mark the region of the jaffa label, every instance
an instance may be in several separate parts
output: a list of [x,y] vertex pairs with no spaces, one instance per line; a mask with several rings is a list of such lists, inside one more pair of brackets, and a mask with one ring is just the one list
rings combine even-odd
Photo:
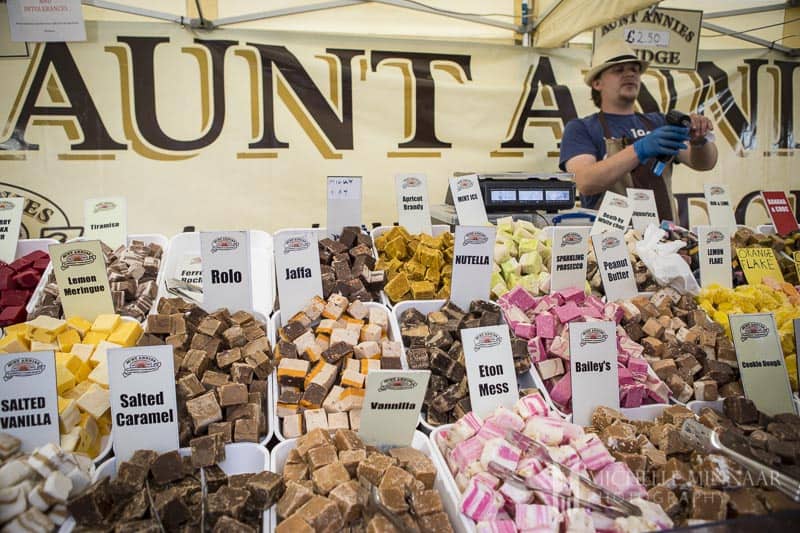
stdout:
[[308,249],[310,245],[309,241],[302,237],[294,237],[286,240],[284,244],[284,254],[293,252],[297,252]]
[[46,368],[44,363],[36,359],[27,357],[22,357],[13,359],[4,365],[4,372],[3,381],[9,381],[16,377],[31,377],[42,373]]
[[476,352],[482,349],[497,346],[501,343],[502,340],[500,336],[492,332],[486,332],[478,335],[474,340],[474,349]]
[[470,179],[466,178],[462,178],[462,179],[457,180],[456,185],[457,192],[458,192],[462,190],[471,188],[473,185],[473,181]]
[[71,267],[88,265],[93,263],[97,257],[94,254],[87,250],[81,249],[74,249],[63,253],[60,258],[61,264],[61,270],[65,270]]
[[745,322],[740,328],[741,341],[745,341],[748,339],[753,339],[765,337],[769,334],[769,328],[764,324],[760,322]]
[[581,243],[583,239],[581,235],[575,232],[569,232],[562,237],[561,246],[574,245]]
[[486,243],[488,241],[488,237],[482,232],[472,231],[474,232],[468,232],[464,237],[463,246],[471,245],[478,245]]
[[134,374],[142,374],[157,371],[161,366],[161,362],[152,356],[144,355],[136,355],[126,359],[123,364],[123,377],[127,377]]
[[401,183],[401,189],[414,188],[419,187],[422,181],[415,177],[411,176],[403,179]]
[[215,253],[219,251],[231,251],[237,249],[239,246],[239,242],[235,239],[231,237],[227,236],[222,236],[213,240],[211,244],[211,253]]
[[724,236],[722,232],[716,231],[712,231],[707,234],[706,244],[722,242],[724,240]]
[[619,238],[609,236],[604,238],[601,242],[601,247],[603,251],[613,248],[617,247],[620,243]]
[[95,204],[93,211],[95,213],[112,210],[116,208],[116,203],[108,201],[100,202]]
[[404,390],[409,390],[413,389],[417,386],[417,382],[415,380],[405,377],[397,377],[393,378],[384,379],[381,383],[378,389],[378,392],[389,390],[397,391]]
[[602,330],[598,328],[590,328],[582,332],[580,345],[584,346],[587,344],[598,344],[606,341],[608,337],[606,333]]

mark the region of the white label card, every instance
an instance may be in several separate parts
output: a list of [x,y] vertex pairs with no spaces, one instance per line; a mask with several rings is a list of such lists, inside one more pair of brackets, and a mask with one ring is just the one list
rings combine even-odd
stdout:
[[399,174],[395,176],[396,203],[398,212],[398,223],[412,234],[424,233],[430,235],[432,234],[432,229],[428,198],[427,181],[425,174],[418,173],[414,174]]
[[699,261],[701,286],[707,287],[715,283],[727,288],[733,288],[732,281],[730,230],[723,226],[697,226],[697,232],[699,247],[698,257]]
[[496,226],[456,226],[450,300],[462,309],[467,309],[472,301],[478,299],[489,300],[494,245],[496,232]]
[[467,175],[463,176],[450,178],[449,183],[450,189],[457,215],[459,225],[484,226],[489,224],[489,222],[477,175]]
[[179,427],[174,370],[173,348],[169,345],[108,349],[109,382],[114,454],[118,465],[127,460],[139,449],[151,449],[161,453],[179,448]]
[[586,284],[587,258],[589,249],[589,239],[590,227],[567,227],[555,226],[553,230],[551,260],[551,273],[550,292],[552,293],[569,288],[584,288]]
[[248,231],[215,231],[213,232],[200,232],[202,270],[203,308],[210,312],[225,307],[234,310],[253,310],[253,287],[250,236]]
[[94,240],[49,245],[49,251],[65,317],[79,316],[92,322],[99,314],[111,314],[115,312],[110,290],[105,260],[100,241]]
[[20,42],[55,42],[86,41],[86,30],[80,0],[10,0],[8,4],[8,13],[12,40]]
[[22,451],[29,452],[36,448],[49,443],[60,444],[55,355],[53,351],[2,354],[0,358],[1,379],[0,394],[0,432],[8,433],[21,440]]
[[730,232],[735,232],[737,227],[733,208],[731,203],[729,194],[725,186],[717,184],[704,184],[704,194],[707,204],[709,223],[713,226],[720,226],[728,228]]
[[499,406],[513,407],[518,399],[518,387],[511,347],[508,325],[464,329],[460,332],[463,346],[472,408],[479,417],[488,417]]
[[655,224],[657,227],[660,223],[653,191],[648,189],[627,188],[627,196],[633,208],[631,218],[631,223],[635,229],[643,234],[649,224]]
[[125,197],[109,197],[88,199],[84,201],[84,236],[89,239],[98,239],[113,249],[127,244],[127,203]]
[[366,391],[358,434],[366,443],[377,446],[410,446],[419,420],[419,416],[426,392],[430,374],[429,370],[376,370],[368,373],[366,380]]
[[638,293],[628,249],[624,241],[624,235],[622,231],[610,231],[605,233],[592,235],[592,241],[596,258],[601,275],[602,282],[605,290],[607,301],[611,302],[635,297]]
[[322,296],[322,285],[317,232],[313,230],[301,231],[282,231],[275,234],[274,241],[275,266],[276,270],[278,294],[281,314],[285,322],[304,307],[315,296]]
[[729,314],[728,317],[745,394],[746,397],[754,402],[759,410],[770,416],[787,412],[796,414],[791,388],[773,313],[754,313],[752,314]]
[[606,191],[596,218],[591,230],[591,235],[617,230],[623,232],[627,230],[633,211],[633,207],[630,202],[626,197],[610,191]]
[[608,321],[599,321],[595,322],[574,322],[570,323],[570,360],[572,395],[573,423],[585,426],[591,425],[591,414],[597,406],[604,406],[619,409],[619,393],[617,355],[616,323]]
[[14,261],[16,257],[16,251],[19,238],[22,214],[25,201],[24,198],[7,197],[5,198],[0,198],[0,261],[10,263]]
[[335,240],[341,235],[342,228],[348,226],[360,227],[362,222],[362,178],[358,176],[327,176],[327,226],[328,236]]

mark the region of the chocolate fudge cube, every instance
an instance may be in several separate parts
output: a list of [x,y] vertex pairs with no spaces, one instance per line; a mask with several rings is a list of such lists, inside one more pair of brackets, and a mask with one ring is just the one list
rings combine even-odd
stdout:
[[181,479],[183,476],[183,462],[178,450],[173,450],[159,455],[153,462],[150,468],[150,472],[154,480],[158,484],[164,484]]
[[210,466],[225,460],[225,440],[224,435],[217,433],[191,439],[190,444],[192,452],[191,460],[194,467],[197,468]]
[[327,495],[330,491],[338,485],[346,482],[350,480],[350,476],[344,466],[339,461],[320,468],[312,472],[311,476],[316,492],[323,495]]
[[337,531],[343,527],[344,523],[339,507],[333,500],[320,496],[315,495],[298,510],[295,515],[300,518],[308,524],[318,533],[332,533]]

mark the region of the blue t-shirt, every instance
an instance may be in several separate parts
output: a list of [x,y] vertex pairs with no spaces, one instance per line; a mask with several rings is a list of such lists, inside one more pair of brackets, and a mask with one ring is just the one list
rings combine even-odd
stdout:
[[[566,162],[575,156],[584,154],[593,155],[599,161],[605,158],[606,152],[603,127],[600,123],[597,112],[584,118],[571,120],[567,124],[561,141],[559,166],[562,171],[566,171]],[[635,140],[648,134],[651,130],[666,124],[665,116],[660,113],[650,113],[644,114],[653,128],[648,128],[637,114],[624,115],[604,113],[608,127],[613,138],[621,138],[626,137],[631,140]],[[598,209],[602,193],[594,195],[580,195],[582,207],[589,209]]]

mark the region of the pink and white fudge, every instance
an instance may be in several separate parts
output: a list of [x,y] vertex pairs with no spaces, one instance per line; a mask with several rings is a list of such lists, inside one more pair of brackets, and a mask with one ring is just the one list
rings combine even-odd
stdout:
[[608,451],[596,434],[586,434],[574,440],[573,444],[585,467],[592,472],[598,471],[610,464],[614,463],[614,458]]
[[560,523],[560,514],[557,508],[548,505],[532,504],[516,504],[514,507],[514,521],[517,528],[523,531],[535,531],[543,533],[549,531],[556,533],[559,531]]
[[588,511],[582,508],[572,508],[563,512],[562,517],[562,521],[565,527],[565,533],[594,533],[596,530],[590,514]]
[[506,519],[499,519],[479,521],[476,525],[476,533],[516,533],[517,530],[513,519],[508,518]]
[[638,497],[647,497],[647,491],[643,485],[639,482],[635,475],[624,462],[613,462],[605,466],[595,474],[594,480],[597,484],[610,491],[618,496],[628,499]]
[[461,512],[470,518],[476,521],[487,520],[491,520],[497,516],[504,503],[502,496],[484,484],[471,480],[464,492],[460,507]]

